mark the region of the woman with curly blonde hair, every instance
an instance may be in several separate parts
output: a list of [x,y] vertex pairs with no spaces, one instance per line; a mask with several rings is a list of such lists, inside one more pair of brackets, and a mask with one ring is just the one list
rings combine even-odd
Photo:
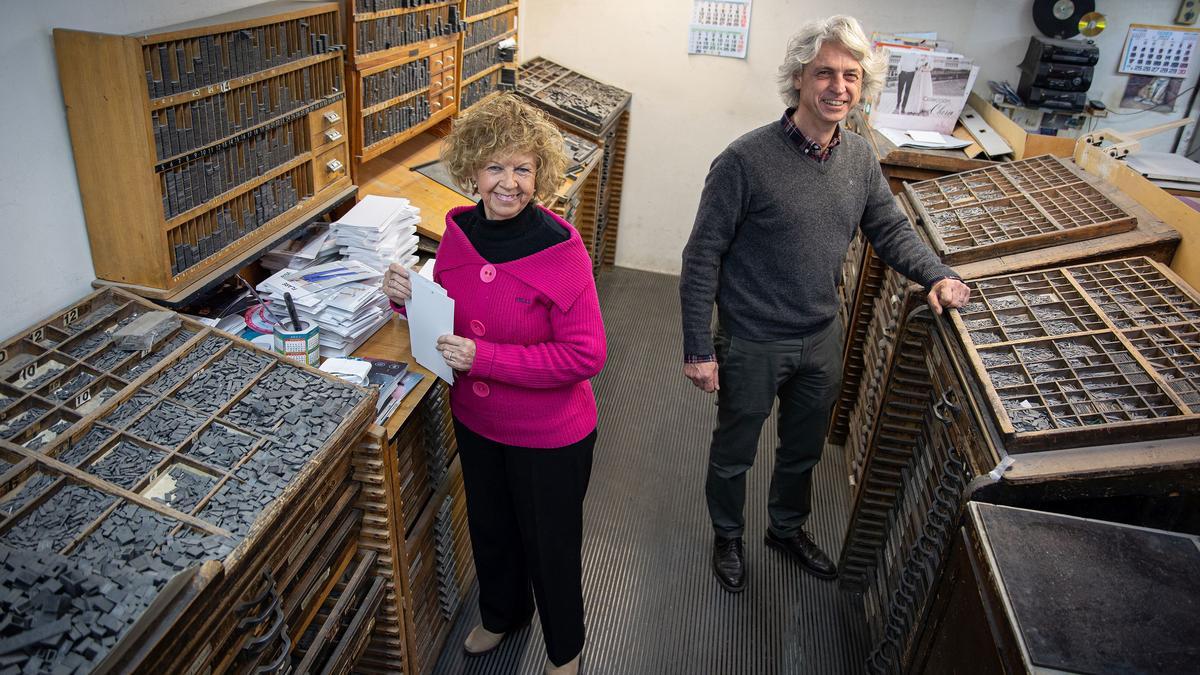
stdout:
[[[590,475],[597,420],[596,405],[589,379],[600,371],[606,358],[606,344],[590,257],[576,229],[534,201],[551,195],[561,182],[566,161],[560,133],[544,114],[505,93],[461,116],[446,140],[442,157],[455,181],[479,195],[479,203],[450,210],[433,275],[455,301],[454,334],[438,338],[439,351],[457,374],[450,398],[467,497],[469,527],[480,590],[481,623],[468,635],[463,648],[472,656],[484,655],[531,619],[536,604],[547,646],[547,673],[577,673],[584,639],[581,563],[583,502]],[[403,303],[411,294],[407,271],[395,264],[385,276],[385,290],[394,303]]]

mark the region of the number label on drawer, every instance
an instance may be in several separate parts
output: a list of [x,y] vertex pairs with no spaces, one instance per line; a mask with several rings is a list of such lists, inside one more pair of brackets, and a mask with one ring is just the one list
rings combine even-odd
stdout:
[[75,308],[63,314],[62,321],[64,326],[69,327],[79,319],[79,308]]
[[78,408],[84,404],[91,400],[92,396],[91,388],[79,394],[75,399],[73,407]]
[[338,130],[334,129],[327,132],[324,135],[327,141],[327,142],[331,142],[336,141],[342,138],[342,134]]
[[[44,341],[45,337],[45,328],[41,327],[36,330],[29,335],[30,340],[36,343],[40,343]],[[0,362],[2,362],[4,358],[0,358]]]
[[327,123],[333,124],[337,122],[341,119],[339,114],[334,111],[328,111],[323,116]]
[[343,164],[339,160],[335,159],[328,162],[326,166],[329,172],[335,172],[339,171],[343,168]]

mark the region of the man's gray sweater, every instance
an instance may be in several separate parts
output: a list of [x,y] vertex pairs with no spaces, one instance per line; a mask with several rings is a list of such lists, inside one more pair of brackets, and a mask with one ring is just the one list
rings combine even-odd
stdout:
[[737,138],[714,161],[707,176],[693,230],[684,252],[680,287],[685,355],[706,355],[714,353],[710,324],[714,300],[722,327],[732,335],[757,342],[799,338],[823,327],[836,316],[841,265],[857,228],[861,228],[883,262],[928,288],[936,279],[954,275],[920,239],[894,201],[876,159],[864,138],[842,129],[841,142],[824,163],[804,155],[796,142],[786,135],[779,122],[773,122]]

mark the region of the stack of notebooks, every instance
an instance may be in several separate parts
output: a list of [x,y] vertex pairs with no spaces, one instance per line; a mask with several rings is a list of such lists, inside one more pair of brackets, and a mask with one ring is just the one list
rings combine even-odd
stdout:
[[[320,354],[322,358],[348,355],[356,349],[390,318],[392,311],[387,298],[380,289],[382,272],[361,262],[350,260],[345,260],[307,267],[301,270],[282,269],[256,286],[259,292],[270,298],[273,308],[282,308],[284,293],[291,293],[300,319],[306,322],[316,322],[320,327]],[[275,310],[277,320],[284,318],[279,310]]]
[[343,257],[348,260],[360,262],[383,273],[392,262],[398,262],[407,267],[412,267],[417,261],[416,253],[418,241],[416,226],[420,221],[420,210],[411,205],[407,199],[369,195],[331,226],[331,234]]
[[368,385],[379,387],[380,393],[376,406],[376,415],[375,424],[384,425],[408,394],[413,390],[423,377],[421,373],[409,370],[406,363],[380,359],[363,359],[371,363]]

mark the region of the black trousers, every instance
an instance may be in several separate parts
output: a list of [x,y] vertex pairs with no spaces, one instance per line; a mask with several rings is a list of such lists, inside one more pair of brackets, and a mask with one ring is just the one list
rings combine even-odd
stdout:
[[915,76],[915,71],[901,71],[898,73],[897,88],[897,103],[896,112],[902,112],[907,105],[912,86]]
[[585,636],[581,561],[583,503],[590,477],[596,430],[575,444],[556,449],[536,449],[501,444],[474,433],[455,419],[454,423],[467,498],[468,523],[479,586],[482,624],[489,632],[504,633],[522,627],[531,619],[536,603],[550,661],[560,667],[581,652]]
[[836,317],[826,328],[803,338],[770,342],[754,342],[729,336],[718,329],[716,347],[719,364],[718,425],[713,434],[706,484],[707,502],[716,535],[724,537],[743,536],[746,474],[754,462],[761,430],[779,397],[778,446],[768,499],[769,529],[784,538],[796,534],[810,515],[812,471],[821,458],[831,409],[841,381],[842,327]]

